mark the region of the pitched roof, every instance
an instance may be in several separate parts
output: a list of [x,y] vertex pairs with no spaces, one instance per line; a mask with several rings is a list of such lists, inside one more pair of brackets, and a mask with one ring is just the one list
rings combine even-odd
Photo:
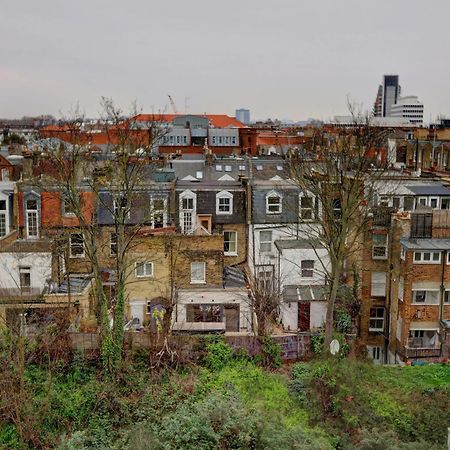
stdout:
[[[234,127],[239,128],[243,128],[246,126],[235,118],[227,115],[213,114],[200,114],[196,115],[195,116],[208,118],[210,122],[214,127],[221,128]],[[187,115],[185,114],[140,114],[134,117],[135,121],[152,122],[171,122],[177,117],[181,117]]]

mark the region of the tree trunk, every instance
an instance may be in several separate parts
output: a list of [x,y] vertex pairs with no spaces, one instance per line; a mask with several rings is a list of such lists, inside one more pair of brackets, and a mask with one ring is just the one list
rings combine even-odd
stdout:
[[332,272],[332,285],[327,304],[327,308],[325,329],[324,352],[328,352],[330,344],[332,340],[334,331],[334,312],[337,293],[340,281],[341,270],[337,262]]
[[125,287],[123,283],[119,283],[118,289],[116,303],[114,311],[113,338],[113,360],[112,362],[115,369],[117,369],[120,367],[122,356],[122,352],[124,336],[124,323],[125,301]]

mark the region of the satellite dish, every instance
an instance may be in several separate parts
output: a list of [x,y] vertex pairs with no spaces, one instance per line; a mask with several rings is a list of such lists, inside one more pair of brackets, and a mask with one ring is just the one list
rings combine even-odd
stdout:
[[339,351],[340,347],[338,340],[334,339],[330,344],[330,352],[332,355],[336,355]]

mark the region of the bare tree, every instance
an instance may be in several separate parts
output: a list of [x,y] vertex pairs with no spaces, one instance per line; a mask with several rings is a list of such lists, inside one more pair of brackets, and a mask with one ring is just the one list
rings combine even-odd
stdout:
[[329,267],[323,267],[329,287],[327,291],[327,308],[325,330],[325,348],[328,349],[334,332],[334,316],[337,297],[344,275],[350,276],[351,260],[360,249],[364,235],[372,216],[372,199],[380,179],[385,175],[387,167],[386,156],[382,150],[386,143],[386,133],[370,125],[369,120],[353,113],[354,121],[353,126],[346,128],[322,129],[317,131],[313,138],[310,150],[301,154],[292,155],[292,176],[300,190],[299,213],[303,234],[328,251],[330,262]]
[[[51,165],[53,170],[47,172],[39,180],[44,187],[50,185],[60,190],[64,196],[64,200],[77,220],[76,228],[82,236],[81,241],[94,278],[94,295],[97,305],[97,315],[100,328],[100,344],[102,360],[105,368],[112,371],[120,365],[123,344],[125,303],[125,288],[129,264],[128,254],[138,233],[146,224],[152,213],[151,208],[146,205],[145,213],[137,223],[129,221],[132,208],[138,206],[141,191],[145,190],[146,168],[151,164],[155,146],[165,132],[164,127],[156,119],[144,124],[136,120],[137,112],[135,106],[126,118],[120,109],[116,108],[112,100],[103,98],[101,103],[103,114],[101,122],[102,132],[106,135],[107,149],[107,157],[98,157],[89,140],[90,134],[86,133],[84,117],[76,113],[72,119],[64,121],[64,143],[52,143],[47,147],[44,157]],[[102,240],[102,227],[98,219],[97,212],[99,208],[107,210],[111,216],[116,242],[115,257],[116,295],[113,304],[109,305],[105,296],[101,275],[101,247],[106,244]]]

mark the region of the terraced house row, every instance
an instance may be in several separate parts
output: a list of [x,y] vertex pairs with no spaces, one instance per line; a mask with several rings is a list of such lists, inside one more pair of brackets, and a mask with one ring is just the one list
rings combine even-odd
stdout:
[[[186,116],[158,117],[168,125],[163,134],[153,141],[151,154],[138,151],[127,162],[126,176],[139,172],[128,192],[115,189],[119,171],[113,164],[121,157],[116,143],[109,133],[84,132],[81,162],[71,186],[63,172],[74,162],[63,150],[71,138],[68,128],[54,127],[42,130],[40,139],[34,145],[2,147],[0,158],[0,315],[3,321],[29,332],[65,313],[73,331],[96,331],[97,305],[94,292],[100,286],[110,306],[114,305],[120,281],[125,285],[126,329],[137,332],[156,329],[160,320],[167,320],[173,333],[221,333],[254,334],[257,327],[255,296],[266,296],[277,303],[275,333],[315,333],[324,328],[330,284],[329,272],[332,256],[318,238],[325,208],[319,197],[300,188],[294,168],[309,157],[311,165],[316,162],[307,132],[255,130],[223,116]],[[450,342],[450,190],[447,186],[449,139],[446,129],[437,131],[385,129],[381,145],[368,149],[367,157],[387,163],[370,196],[362,188],[361,201],[371,204],[370,221],[350,258],[345,262],[339,297],[352,293],[350,302],[340,298],[339,307],[351,317],[351,333],[357,334],[358,344],[376,363],[448,359]],[[342,193],[337,190],[333,202],[333,221],[341,221]],[[143,133],[149,117],[139,117],[132,132]],[[54,155],[61,151],[63,165],[59,167]]]

